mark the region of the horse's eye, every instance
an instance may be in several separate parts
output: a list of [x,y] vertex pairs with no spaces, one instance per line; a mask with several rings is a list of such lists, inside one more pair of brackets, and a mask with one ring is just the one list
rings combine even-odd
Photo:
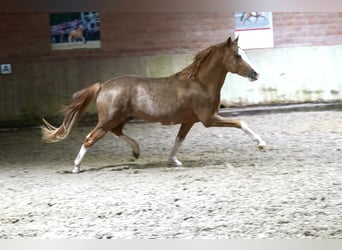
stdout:
[[236,55],[236,58],[240,60],[241,59],[242,59],[241,55],[237,54],[239,55]]

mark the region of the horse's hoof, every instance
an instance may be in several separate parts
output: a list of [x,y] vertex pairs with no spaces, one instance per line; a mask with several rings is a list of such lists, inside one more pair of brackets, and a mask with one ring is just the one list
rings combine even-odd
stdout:
[[177,166],[178,167],[183,165],[181,161],[180,162],[177,158],[173,157],[175,158],[171,158],[170,157],[169,162],[175,166]]
[[267,146],[268,145],[264,142],[262,142],[258,144],[258,149],[264,151],[262,150],[266,150]]
[[132,152],[134,157],[137,159],[139,158],[140,154],[140,152],[133,152],[135,151]]
[[74,166],[74,169],[73,167],[72,173],[80,173],[80,167]]

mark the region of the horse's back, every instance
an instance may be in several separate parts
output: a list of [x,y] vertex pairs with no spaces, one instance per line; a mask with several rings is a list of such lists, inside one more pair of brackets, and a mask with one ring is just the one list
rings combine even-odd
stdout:
[[172,99],[176,98],[177,93],[177,84],[171,79],[167,78],[153,78],[143,77],[131,75],[127,75],[114,78],[104,82],[100,94],[111,95],[112,97],[120,95],[122,99],[122,97],[129,98],[132,102],[145,101],[148,99],[154,102],[160,102],[163,100],[168,99],[168,97],[172,96]]
[[144,91],[151,94],[155,95],[159,95],[163,96],[166,90],[171,90],[177,88],[177,85],[175,81],[169,77],[161,78],[153,78],[131,75],[126,75],[124,76],[120,76],[109,80],[103,83],[102,89],[106,91],[112,90],[113,91],[130,91],[132,95],[136,91]]

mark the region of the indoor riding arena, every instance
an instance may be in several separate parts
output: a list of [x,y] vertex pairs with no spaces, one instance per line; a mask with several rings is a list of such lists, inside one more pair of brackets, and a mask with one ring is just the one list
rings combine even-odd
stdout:
[[[262,12],[209,12],[123,13],[119,12],[37,13],[0,13],[0,32],[2,36],[0,55],[0,239],[342,239],[342,234],[342,36],[341,31],[342,13]],[[55,135],[56,144],[44,138],[44,131]],[[218,77],[205,77],[215,70],[225,75]],[[163,91],[151,92],[155,86],[165,83]],[[71,38],[70,33],[79,29],[79,38]],[[82,98],[96,85],[93,96]],[[172,83],[180,87],[174,95]],[[82,99],[89,99],[89,106],[85,107]],[[125,102],[109,102],[124,97]],[[160,118],[161,106],[166,113]],[[216,55],[215,67],[210,63]],[[115,119],[107,114],[116,114]]]

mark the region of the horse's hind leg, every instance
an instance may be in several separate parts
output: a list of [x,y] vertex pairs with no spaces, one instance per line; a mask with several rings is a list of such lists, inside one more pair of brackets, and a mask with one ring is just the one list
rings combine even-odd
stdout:
[[80,149],[78,154],[75,160],[74,161],[74,166],[72,172],[72,173],[76,173],[80,172],[80,165],[88,149],[93,145],[106,134],[107,131],[101,127],[95,127],[86,137],[83,144]]
[[140,149],[138,143],[133,139],[123,133],[122,130],[127,121],[126,121],[124,122],[123,122],[113,129],[112,128],[112,132],[125,142],[132,148],[132,152],[134,157],[137,158],[140,156]]
[[176,165],[177,166],[181,166],[182,164],[182,162],[177,159],[176,156],[175,156],[179,149],[187,134],[190,130],[193,125],[193,123],[189,124],[182,124],[177,135],[174,146],[169,157],[169,162]]

